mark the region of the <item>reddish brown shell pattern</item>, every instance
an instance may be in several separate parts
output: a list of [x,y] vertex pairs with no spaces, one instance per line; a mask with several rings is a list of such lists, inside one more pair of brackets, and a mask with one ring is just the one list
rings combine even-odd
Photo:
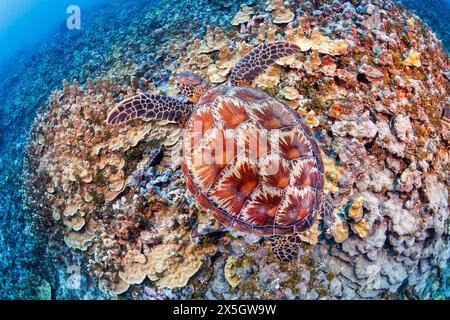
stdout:
[[221,86],[210,90],[201,97],[186,126],[183,138],[183,171],[188,189],[202,208],[211,210],[216,218],[224,225],[243,232],[263,236],[287,235],[306,230],[314,223],[322,202],[324,183],[324,167],[319,148],[310,129],[298,113],[260,90],[248,88]]

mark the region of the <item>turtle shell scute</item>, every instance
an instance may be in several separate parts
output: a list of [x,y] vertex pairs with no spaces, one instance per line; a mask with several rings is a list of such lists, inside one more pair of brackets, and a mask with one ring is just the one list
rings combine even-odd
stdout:
[[183,155],[184,163],[182,167],[188,189],[194,196],[198,204],[206,210],[210,210],[219,222],[238,231],[263,236],[288,235],[308,229],[313,225],[321,205],[324,185],[324,168],[320,150],[311,131],[298,113],[258,89],[222,86],[210,90],[201,97],[188,122],[183,137]]

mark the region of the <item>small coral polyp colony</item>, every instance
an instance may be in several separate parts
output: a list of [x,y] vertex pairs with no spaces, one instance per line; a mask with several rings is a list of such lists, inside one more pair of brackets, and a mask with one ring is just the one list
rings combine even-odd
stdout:
[[[105,295],[152,299],[169,298],[353,298],[445,297],[449,251],[448,234],[448,143],[450,136],[448,113],[449,60],[435,36],[417,17],[403,10],[393,1],[290,1],[272,0],[241,6],[226,29],[210,27],[202,38],[176,39],[168,46],[179,53],[177,62],[158,66],[174,76],[158,88],[134,74],[131,59],[125,81],[117,81],[113,73],[124,67],[120,61],[111,72],[84,85],[64,83],[64,89],[53,94],[47,107],[36,118],[28,147],[27,205],[35,215],[54,221],[52,242],[62,239],[74,257],[84,256],[83,273],[91,279],[83,290],[91,291],[98,287]],[[215,85],[223,84],[239,58],[260,44],[278,41],[293,42],[301,48],[301,53],[280,60],[255,81],[255,86],[299,112],[311,127],[322,150],[325,167],[325,188],[334,202],[332,217],[319,218],[311,229],[300,236],[302,243],[298,259],[285,264],[275,259],[266,240],[237,233],[221,226],[210,213],[200,210],[186,191],[180,168],[181,127],[167,122],[133,122],[128,126],[106,127],[106,114],[119,101],[140,92],[176,94],[174,75],[183,71],[192,71]],[[74,258],[67,257],[61,263],[63,271]]]

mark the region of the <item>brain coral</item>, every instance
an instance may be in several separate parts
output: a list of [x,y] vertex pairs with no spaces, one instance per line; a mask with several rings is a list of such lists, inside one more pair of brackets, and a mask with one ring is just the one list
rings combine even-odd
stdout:
[[[448,188],[449,182],[448,142],[450,135],[448,114],[449,60],[435,36],[419,19],[390,0],[332,1],[291,1],[259,1],[250,9],[243,7],[248,14],[237,26],[230,25],[227,29],[209,28],[203,37],[189,40],[185,51],[178,52],[178,63],[159,66],[174,73],[184,70],[193,71],[214,83],[223,83],[238,58],[262,42],[293,41],[303,49],[296,57],[281,60],[256,81],[257,86],[301,113],[314,130],[325,157],[326,189],[331,193],[335,206],[332,219],[323,219],[307,234],[302,235],[303,243],[298,261],[283,265],[274,259],[266,243],[225,230],[186,197],[183,181],[176,162],[169,149],[161,164],[148,163],[146,156],[155,146],[167,144],[175,152],[176,128],[136,122],[133,127],[105,128],[104,118],[107,111],[118,99],[114,93],[132,95],[136,89],[147,91],[149,86],[131,80],[128,88],[98,78],[93,87],[80,88],[75,85],[53,95],[49,108],[37,120],[30,141],[28,187],[30,208],[59,222],[58,232],[62,233],[68,245],[83,250],[90,257],[89,276],[99,279],[102,290],[111,294],[131,293],[129,287],[142,282],[141,291],[164,297],[193,298],[396,298],[446,298],[449,250]],[[173,78],[165,86],[166,91],[174,92]],[[276,20],[281,10],[285,21]]]

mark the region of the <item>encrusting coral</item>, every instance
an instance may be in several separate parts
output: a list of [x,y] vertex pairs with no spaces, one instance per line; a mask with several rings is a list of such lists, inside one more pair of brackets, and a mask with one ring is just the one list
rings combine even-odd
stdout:
[[[331,194],[334,204],[333,216],[321,218],[311,230],[301,236],[302,243],[299,260],[289,264],[280,263],[271,255],[266,242],[225,229],[198,208],[187,195],[177,161],[179,132],[173,124],[136,122],[130,127],[107,127],[104,122],[107,111],[124,96],[130,96],[138,90],[176,92],[173,77],[158,88],[147,83],[134,89],[131,80],[125,85],[99,78],[84,87],[74,84],[53,95],[47,110],[36,119],[28,152],[30,172],[27,177],[30,206],[54,218],[67,244],[89,256],[89,273],[106,293],[132,295],[138,288],[148,296],[187,298],[337,298],[352,299],[389,297],[395,294],[411,297],[443,297],[430,291],[428,283],[445,291],[445,271],[450,249],[448,241],[448,140],[449,136],[448,101],[448,58],[435,36],[420,21],[391,1],[345,1],[308,1],[259,1],[254,5],[237,8],[234,23],[226,29],[209,27],[203,37],[189,40],[184,50],[177,52],[177,62],[159,66],[173,75],[182,70],[192,71],[217,84],[224,82],[238,59],[262,42],[290,41],[300,46],[302,52],[293,57],[283,59],[256,80],[256,86],[298,111],[311,126],[324,153],[325,190]],[[152,151],[166,145],[163,161],[150,161]],[[173,49],[180,45],[175,39]]]

